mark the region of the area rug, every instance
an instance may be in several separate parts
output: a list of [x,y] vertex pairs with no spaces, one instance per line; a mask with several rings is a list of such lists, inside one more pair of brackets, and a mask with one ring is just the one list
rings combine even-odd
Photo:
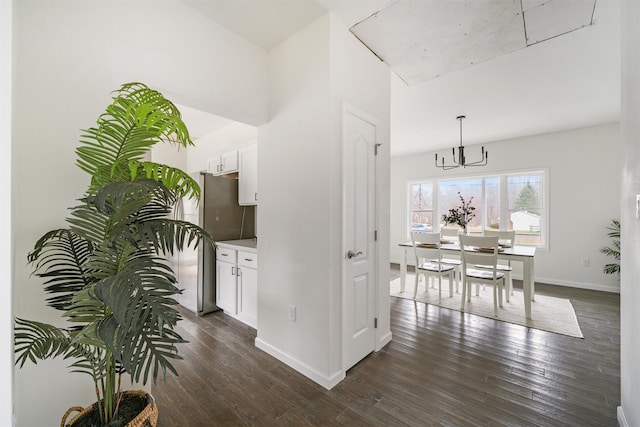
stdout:
[[[510,297],[510,302],[503,301],[503,308],[499,308],[497,318],[494,314],[493,303],[493,293],[491,287],[481,288],[479,297],[475,295],[475,285],[473,285],[471,302],[465,303],[465,312],[484,317],[578,338],[584,338],[577,320],[573,306],[568,299],[539,295],[534,296],[536,301],[532,301],[532,319],[526,319],[523,296],[523,292],[516,289]],[[419,288],[415,301],[426,303],[453,310],[460,311],[461,293],[454,293],[453,297],[449,297],[448,279],[442,278],[442,297],[440,301],[438,297],[437,279],[434,288],[429,288],[425,291],[424,281],[419,282]],[[405,291],[400,293],[400,277],[390,282],[390,296],[413,300],[414,278],[412,274],[407,273]]]

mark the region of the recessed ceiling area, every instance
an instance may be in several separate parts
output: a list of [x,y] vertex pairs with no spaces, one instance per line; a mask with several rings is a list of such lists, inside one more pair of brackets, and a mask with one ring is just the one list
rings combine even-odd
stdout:
[[521,1],[495,0],[433,1],[398,0],[352,26],[350,30],[355,36],[383,61],[407,84],[417,84],[440,76],[529,46],[592,24],[595,0],[535,0]]

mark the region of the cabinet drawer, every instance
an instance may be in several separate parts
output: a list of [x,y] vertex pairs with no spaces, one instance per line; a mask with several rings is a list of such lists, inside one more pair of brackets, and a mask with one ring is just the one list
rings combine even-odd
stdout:
[[219,260],[228,262],[236,264],[236,250],[219,246],[218,246],[216,250],[216,259]]
[[239,266],[242,266],[257,269],[257,262],[258,260],[257,253],[248,252],[242,251],[238,251],[238,258],[237,262]]

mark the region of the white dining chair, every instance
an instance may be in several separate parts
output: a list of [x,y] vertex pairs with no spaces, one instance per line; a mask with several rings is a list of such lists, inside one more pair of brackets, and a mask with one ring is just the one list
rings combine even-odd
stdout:
[[440,246],[441,236],[439,232],[434,233],[412,232],[411,237],[414,251],[416,268],[415,273],[414,293],[413,298],[416,298],[419,282],[419,275],[425,277],[425,292],[427,289],[427,277],[438,276],[438,296],[441,300],[441,293],[442,276],[447,274],[449,283],[449,297],[453,297],[453,287],[454,275],[456,268],[452,265],[441,262],[442,257]]
[[[484,236],[490,237],[497,236],[500,247],[512,247],[515,243],[515,231],[511,230],[507,231],[503,230],[499,231],[495,230],[484,230]],[[495,266],[497,270],[505,274],[506,300],[508,303],[510,300],[510,295],[513,295],[513,283],[511,273],[513,269],[512,268],[509,260],[502,260],[504,264],[499,263]],[[475,267],[482,269],[492,268],[490,266],[478,265]],[[498,255],[498,259],[500,260],[500,255]]]
[[[461,280],[461,267],[460,269],[462,263],[460,259],[452,258],[448,255],[446,258],[442,258],[441,262],[455,266],[455,277],[456,279],[455,284],[455,288],[457,294],[459,291],[459,284]],[[441,234],[441,241],[444,242],[458,243],[459,242],[458,238],[460,229],[456,228],[446,228],[442,227],[440,232]]]
[[[498,237],[472,236],[460,235],[460,243],[462,262],[462,294],[461,311],[464,311],[465,302],[471,301],[471,283],[491,285],[493,290],[494,313],[497,318],[498,314],[498,307],[502,307],[502,294],[504,290],[504,282],[505,274],[496,269],[499,250]],[[489,268],[477,269],[476,265],[488,266]]]

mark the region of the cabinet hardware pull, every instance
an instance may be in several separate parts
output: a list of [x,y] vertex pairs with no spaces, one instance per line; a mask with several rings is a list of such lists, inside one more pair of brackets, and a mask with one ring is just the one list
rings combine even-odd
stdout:
[[243,260],[248,261],[254,261],[252,259],[246,258]]
[[257,201],[257,193],[254,193],[254,200]]
[[222,253],[219,255],[224,256],[228,256],[228,254],[226,253]]
[[234,275],[236,275],[236,272],[235,274],[234,269],[237,267],[232,266],[231,273],[232,277]]

